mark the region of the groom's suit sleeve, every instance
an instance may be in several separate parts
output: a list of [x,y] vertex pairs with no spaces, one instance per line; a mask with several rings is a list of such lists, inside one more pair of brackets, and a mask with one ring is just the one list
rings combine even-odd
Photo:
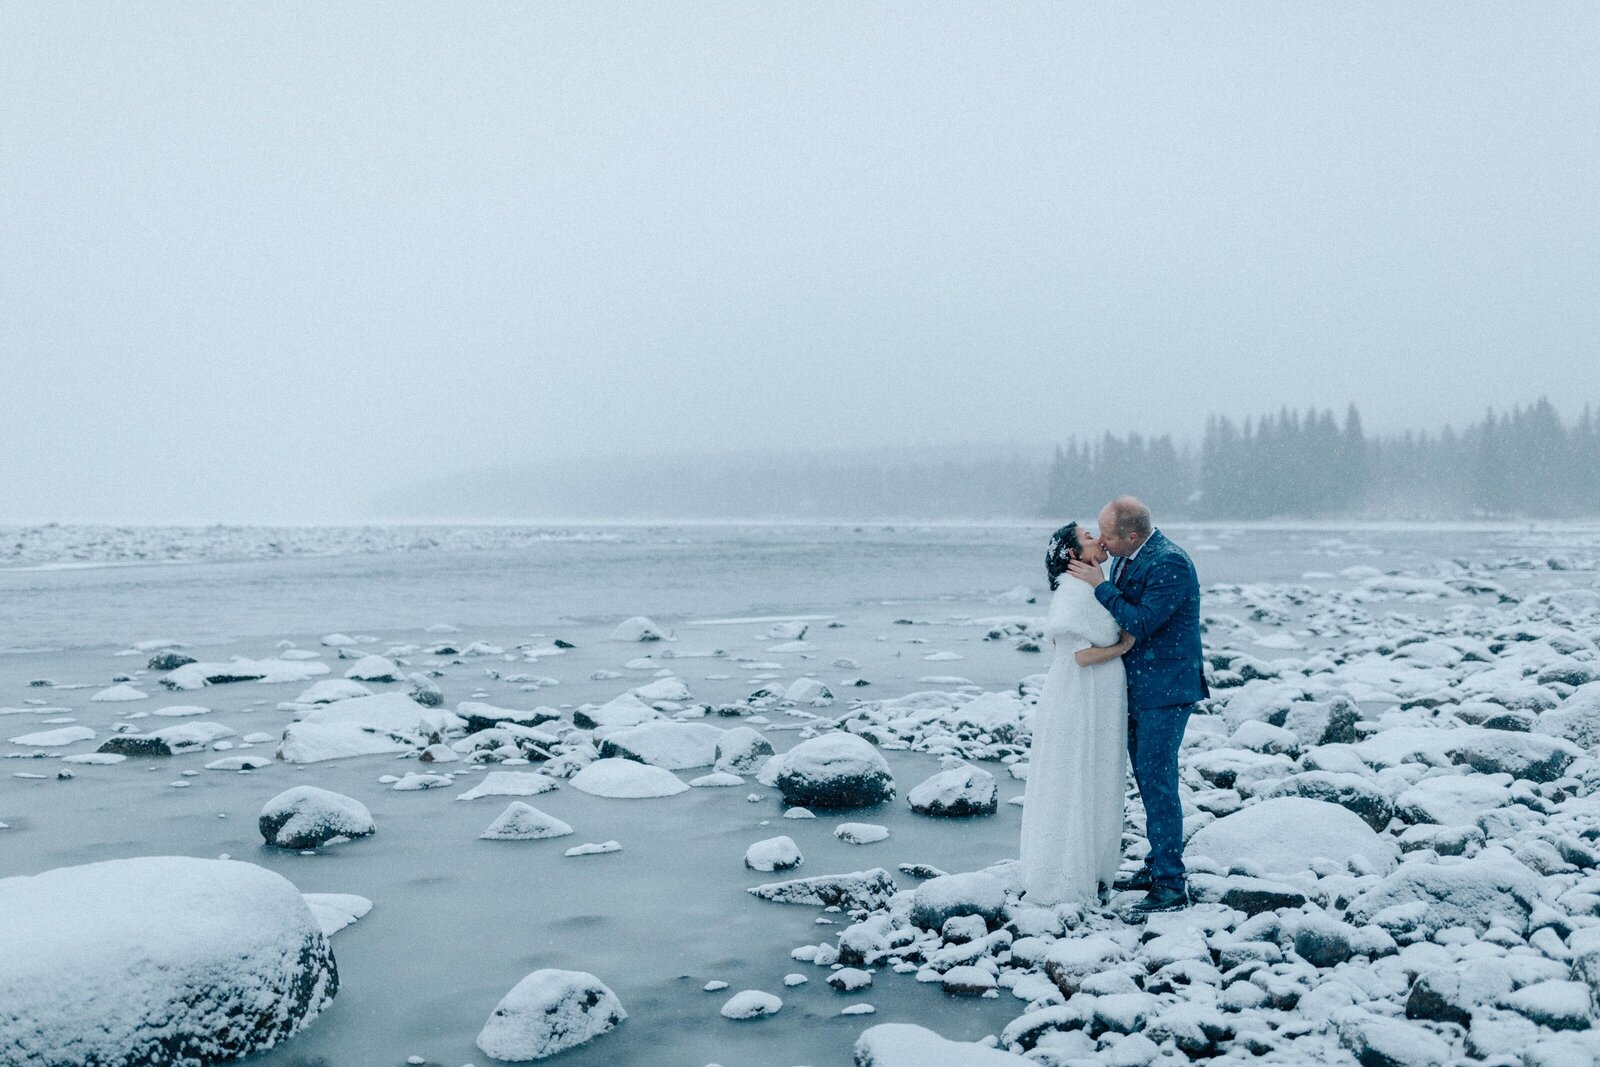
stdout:
[[1172,618],[1186,598],[1190,577],[1180,557],[1170,556],[1155,562],[1138,603],[1128,599],[1109,581],[1101,582],[1094,590],[1097,600],[1109,611],[1120,626],[1134,637],[1137,642],[1145,642]]

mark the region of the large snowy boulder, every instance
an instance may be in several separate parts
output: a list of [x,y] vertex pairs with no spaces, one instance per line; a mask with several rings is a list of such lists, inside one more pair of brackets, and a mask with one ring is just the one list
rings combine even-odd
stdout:
[[1398,860],[1398,847],[1393,841],[1379,836],[1361,817],[1337,804],[1295,796],[1263,800],[1204,826],[1191,837],[1186,848],[1190,854],[1208,857],[1228,869],[1240,864],[1266,874],[1288,875],[1311,870],[1312,859],[1321,858],[1342,863],[1352,857],[1361,856],[1379,874],[1393,869]]
[[846,808],[867,806],[891,800],[895,792],[893,777],[884,758],[870,742],[853,734],[833,733],[801,742],[780,757],[775,782],[787,804],[821,808]]
[[634,799],[664,797],[687,791],[690,787],[675,775],[665,769],[621,758],[606,758],[597,760],[583,767],[571,779],[572,788],[595,796],[624,799]]
[[313,786],[297,786],[284,791],[267,802],[260,813],[258,827],[267,844],[288,849],[305,849],[314,848],[336,837],[356,838],[371,835],[376,829],[369,809],[353,798]]
[[1396,810],[1401,819],[1414,824],[1425,823],[1453,826],[1472,825],[1480,814],[1500,807],[1509,802],[1511,778],[1508,774],[1444,774],[1422,779],[1401,793],[1396,800]]
[[887,1023],[870,1027],[859,1036],[854,1047],[855,1067],[1029,1067],[1034,1061],[1019,1055],[973,1042],[961,1042],[947,1039],[933,1031],[914,1024],[902,1023]]
[[569,835],[575,831],[569,824],[522,801],[512,801],[507,807],[478,837],[484,840],[505,840],[510,841],[537,840]]
[[948,714],[947,719],[953,726],[970,728],[990,735],[994,740],[1004,743],[1015,741],[1028,709],[1014,689],[981,694]]
[[501,1000],[475,1041],[485,1054],[502,1061],[524,1062],[542,1059],[586,1043],[606,1033],[628,1017],[616,995],[594,975],[578,971],[543,969],[527,975]]
[[643,723],[605,734],[599,748],[601,758],[623,758],[670,770],[679,770],[711,766],[715,762],[718,743],[723,732],[720,728],[702,723],[660,721]]
[[770,872],[795,868],[803,862],[803,856],[797,844],[789,836],[778,836],[753,843],[746,851],[744,862],[746,867],[761,872]]
[[912,810],[920,814],[938,817],[960,817],[995,814],[997,807],[997,785],[993,774],[980,768],[964,766],[936,773],[912,789],[908,795],[908,801]]
[[1470,859],[1447,859],[1436,863],[1408,862],[1352,902],[1347,913],[1353,922],[1381,925],[1402,942],[1409,936],[1428,937],[1439,930],[1457,926],[1469,927],[1481,934],[1497,924],[1525,932],[1530,914],[1539,899],[1539,876],[1502,849],[1491,847]]
[[456,714],[465,721],[465,728],[469,734],[496,727],[508,723],[530,728],[559,719],[559,712],[552,708],[542,707],[527,710],[506,708],[476,701],[460,701],[456,706]]
[[60,868],[0,882],[0,1063],[45,1067],[149,1067],[216,1062],[267,1049],[302,1029],[330,1004],[339,986],[336,966],[328,941],[297,889],[280,875],[249,863],[177,857],[141,857]]

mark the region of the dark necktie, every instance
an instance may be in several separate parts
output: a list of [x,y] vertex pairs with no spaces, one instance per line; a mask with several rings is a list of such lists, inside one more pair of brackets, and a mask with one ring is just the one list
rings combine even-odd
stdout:
[[1118,560],[1115,574],[1113,578],[1113,585],[1120,589],[1128,567],[1129,559],[1125,557]]

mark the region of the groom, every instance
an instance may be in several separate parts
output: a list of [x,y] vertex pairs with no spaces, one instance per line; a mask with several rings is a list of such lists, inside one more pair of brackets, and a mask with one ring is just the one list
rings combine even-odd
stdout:
[[1200,592],[1196,570],[1187,553],[1153,527],[1149,508],[1129,495],[1113,499],[1099,514],[1100,543],[1115,560],[1110,580],[1106,580],[1098,567],[1075,559],[1069,565],[1070,574],[1094,587],[1096,598],[1137,642],[1124,659],[1128,690],[1128,751],[1145,811],[1149,852],[1142,870],[1115,888],[1148,890],[1146,898],[1134,909],[1145,913],[1178,909],[1187,905],[1181,810],[1178,788],[1178,752],[1193,704],[1210,694],[1204,680],[1199,611]]

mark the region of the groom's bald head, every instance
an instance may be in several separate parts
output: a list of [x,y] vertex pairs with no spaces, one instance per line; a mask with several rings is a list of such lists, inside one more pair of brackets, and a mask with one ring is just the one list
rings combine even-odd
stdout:
[[1128,557],[1141,546],[1150,536],[1153,526],[1149,508],[1134,496],[1119,496],[1105,506],[1098,518],[1102,544],[1111,555],[1118,557]]

